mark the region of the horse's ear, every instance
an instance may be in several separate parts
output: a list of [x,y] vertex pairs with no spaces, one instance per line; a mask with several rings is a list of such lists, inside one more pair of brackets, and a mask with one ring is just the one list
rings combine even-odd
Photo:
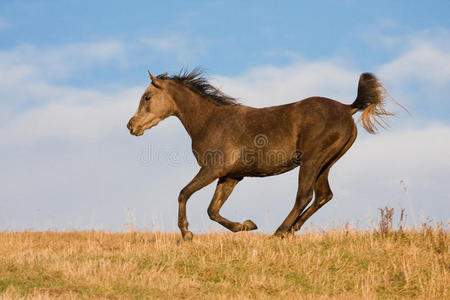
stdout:
[[154,85],[157,87],[160,87],[159,80],[159,79],[151,74],[149,70],[148,69],[148,73],[152,83]]
[[158,79],[152,75],[148,69],[149,78],[150,76],[151,81],[154,81]]
[[166,79],[167,79],[168,75],[168,72],[166,72],[163,74],[163,78]]

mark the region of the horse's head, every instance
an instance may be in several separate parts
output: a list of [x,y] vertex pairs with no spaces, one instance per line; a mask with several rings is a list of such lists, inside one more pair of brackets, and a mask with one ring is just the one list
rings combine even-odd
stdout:
[[155,77],[148,71],[151,81],[151,82],[141,97],[139,105],[137,110],[133,117],[128,121],[127,127],[132,135],[141,136],[145,130],[157,125],[160,121],[174,114],[175,112],[176,106],[172,98],[167,89],[168,80],[165,80],[167,73],[161,76]]

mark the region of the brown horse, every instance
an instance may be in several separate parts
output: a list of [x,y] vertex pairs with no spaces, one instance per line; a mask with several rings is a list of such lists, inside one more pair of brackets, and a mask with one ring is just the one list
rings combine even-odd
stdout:
[[[185,240],[190,240],[193,236],[188,227],[186,216],[186,203],[192,194],[218,179],[216,190],[207,211],[210,218],[234,232],[258,229],[250,219],[240,223],[230,221],[219,214],[220,209],[238,182],[247,176],[260,177],[280,174],[300,166],[296,199],[294,206],[284,221],[275,232],[275,236],[282,236],[299,230],[306,220],[333,197],[328,180],[328,175],[331,167],[352,145],[357,135],[357,129],[352,115],[362,110],[361,120],[363,127],[370,133],[376,133],[376,125],[384,125],[384,117],[392,114],[384,109],[385,89],[373,74],[363,73],[360,77],[356,100],[350,105],[343,104],[334,100],[321,97],[312,97],[294,103],[264,108],[255,108],[238,104],[234,98],[228,96],[210,84],[198,70],[169,77],[165,74],[155,77],[149,72],[151,82],[141,97],[137,111],[129,121],[127,127],[132,135],[139,136],[162,120],[170,116],[178,117],[192,139],[192,149],[200,168],[199,172],[181,191],[178,198],[178,225]],[[315,193],[314,202],[307,208]]]

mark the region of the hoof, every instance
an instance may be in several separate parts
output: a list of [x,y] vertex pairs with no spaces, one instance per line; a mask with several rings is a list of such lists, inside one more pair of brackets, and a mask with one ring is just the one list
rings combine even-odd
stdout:
[[244,231],[249,231],[257,229],[257,225],[252,221],[251,220],[247,220],[243,222],[242,229]]
[[188,231],[184,233],[183,236],[183,240],[186,241],[192,241],[193,237],[193,236],[192,232]]
[[289,232],[281,232],[277,231],[272,235],[278,238],[285,238],[289,236],[290,235]]

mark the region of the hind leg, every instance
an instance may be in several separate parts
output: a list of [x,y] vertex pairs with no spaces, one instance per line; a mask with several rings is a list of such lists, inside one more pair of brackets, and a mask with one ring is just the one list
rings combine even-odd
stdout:
[[276,231],[274,235],[282,237],[282,236],[286,235],[302,211],[308,204],[312,200],[313,196],[313,184],[316,179],[318,171],[317,167],[314,166],[314,164],[308,164],[300,167],[299,176],[299,182],[297,194],[296,199],[294,206],[289,214],[284,221],[279,227]]
[[319,209],[329,201],[333,198],[333,194],[329,185],[328,176],[329,172],[331,168],[347,151],[352,145],[357,135],[356,127],[354,127],[352,135],[345,145],[338,154],[334,157],[325,165],[320,173],[314,186],[315,199],[312,205],[298,216],[291,229],[291,233],[299,230],[307,220],[310,217]]
[[319,209],[330,200],[333,198],[333,194],[329,186],[328,178],[329,168],[319,176],[314,187],[315,197],[314,201],[310,207],[300,214],[300,215],[295,222],[291,229],[291,233],[299,230],[307,220],[310,217]]
[[[284,221],[276,231],[274,235],[282,237],[289,233],[302,212],[313,199],[313,194],[314,186],[322,168],[336,150],[333,153],[330,143],[326,142],[326,136],[321,139],[314,136],[311,138],[306,139],[299,143],[298,149],[308,149],[308,152],[303,153],[301,160],[298,182],[298,189],[294,206]],[[313,144],[322,144],[327,144],[328,147],[324,149],[313,148],[310,146],[303,146],[302,144],[310,145]]]
[[234,232],[252,230],[257,229],[257,227],[251,220],[247,220],[242,223],[233,222],[221,216],[219,212],[221,208],[237,184],[242,178],[237,178],[223,177],[219,179],[219,180],[212,200],[208,208],[208,214],[211,220],[213,220],[219,223],[228,229]]

